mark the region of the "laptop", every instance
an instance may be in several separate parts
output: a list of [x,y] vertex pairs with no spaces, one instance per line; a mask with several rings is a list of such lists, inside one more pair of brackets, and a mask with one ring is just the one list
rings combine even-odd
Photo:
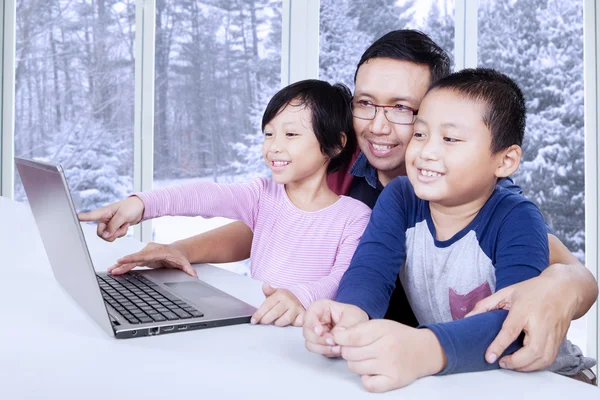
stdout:
[[14,157],[16,165],[56,280],[82,309],[108,334],[120,339],[156,335],[244,323],[248,323],[256,308],[206,283],[175,269],[134,270],[124,275],[112,275],[105,273],[96,273],[61,165]]

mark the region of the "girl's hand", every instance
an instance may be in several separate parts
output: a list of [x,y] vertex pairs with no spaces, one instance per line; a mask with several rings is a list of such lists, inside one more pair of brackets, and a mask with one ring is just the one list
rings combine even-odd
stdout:
[[109,268],[107,272],[117,275],[125,273],[137,266],[146,266],[150,268],[170,268],[179,269],[191,276],[198,277],[196,272],[189,262],[185,254],[172,244],[168,245],[155,243],[151,242],[139,252],[129,255],[117,260],[117,263]]
[[78,215],[79,221],[98,221],[97,232],[98,236],[107,241],[111,242],[120,237],[125,236],[130,225],[134,225],[140,222],[142,218],[145,209],[144,204],[140,198],[134,196],[111,204],[102,208]]
[[268,283],[264,283],[262,289],[266,299],[263,303],[251,318],[251,323],[255,324],[259,323],[264,324],[269,324],[273,323],[277,326],[288,326],[286,325],[302,326],[302,322],[305,310],[303,306],[293,293],[289,290],[280,288],[276,289],[272,288]]

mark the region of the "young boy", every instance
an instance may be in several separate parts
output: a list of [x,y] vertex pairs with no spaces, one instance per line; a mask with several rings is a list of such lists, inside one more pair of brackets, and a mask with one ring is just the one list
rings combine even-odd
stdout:
[[[499,310],[464,318],[478,301],[503,288],[539,275],[549,264],[547,229],[540,211],[532,202],[497,184],[499,179],[512,175],[519,168],[525,124],[525,102],[519,87],[506,76],[489,69],[471,69],[455,73],[433,84],[423,100],[415,123],[414,135],[406,151],[407,177],[399,177],[389,183],[380,196],[349,268],[341,281],[336,301],[357,307],[330,304],[332,319],[323,318],[322,304],[311,305],[305,317],[304,333],[308,349],[322,354],[324,342],[348,361],[349,368],[363,377],[363,383],[368,390],[382,391],[404,386],[423,376],[439,373],[454,373],[498,368],[498,363],[488,364],[484,358],[486,349],[500,329],[508,311]],[[384,316],[398,273],[420,327],[416,329],[389,321],[367,321]],[[572,375],[593,364],[593,360],[583,358],[565,345],[561,350],[571,350],[571,356],[562,359],[561,371]],[[509,347],[508,352],[515,352],[521,344],[519,340]]]

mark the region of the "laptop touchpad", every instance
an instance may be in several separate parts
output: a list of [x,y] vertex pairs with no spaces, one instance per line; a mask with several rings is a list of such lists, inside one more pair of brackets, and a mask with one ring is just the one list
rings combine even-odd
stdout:
[[203,284],[199,282],[174,282],[170,283],[165,283],[165,285],[175,292],[179,294],[184,297],[191,299],[195,299],[207,297],[226,296],[225,294],[207,285]]

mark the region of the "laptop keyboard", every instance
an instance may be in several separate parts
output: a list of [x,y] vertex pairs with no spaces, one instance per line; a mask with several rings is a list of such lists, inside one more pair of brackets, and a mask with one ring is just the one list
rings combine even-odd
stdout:
[[122,315],[129,323],[133,324],[159,322],[202,317],[203,313],[187,303],[167,292],[154,283],[140,275],[130,273],[122,275],[116,275],[97,276],[104,300]]

